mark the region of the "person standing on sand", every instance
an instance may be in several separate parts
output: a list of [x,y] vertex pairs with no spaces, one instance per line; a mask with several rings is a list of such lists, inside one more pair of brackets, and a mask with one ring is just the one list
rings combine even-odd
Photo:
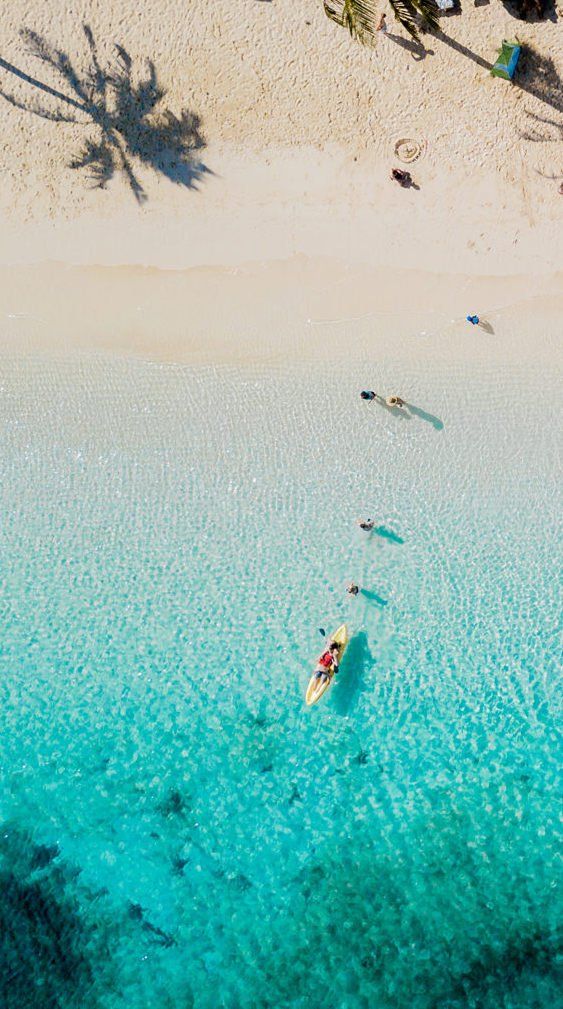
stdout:
[[473,325],[478,325],[480,320],[478,316],[476,315],[468,315],[465,320],[469,322]]
[[388,31],[388,27],[386,21],[386,15],[384,12],[381,16],[376,28],[377,31],[381,31],[386,35]]
[[408,188],[413,185],[412,177],[410,172],[401,170],[397,168],[393,168],[391,172],[391,179],[398,182],[403,188]]
[[391,408],[396,407],[401,409],[406,405],[404,400],[400,396],[392,395],[386,398],[386,405]]

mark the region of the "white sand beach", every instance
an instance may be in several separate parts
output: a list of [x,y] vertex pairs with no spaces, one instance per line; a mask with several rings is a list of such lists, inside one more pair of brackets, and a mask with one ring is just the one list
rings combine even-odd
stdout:
[[[234,338],[228,322],[234,298],[237,318],[251,317],[276,287],[276,295],[308,318],[316,313],[342,318],[379,309],[418,325],[428,313],[463,318],[466,311],[533,301],[537,319],[537,298],[559,295],[563,262],[562,129],[563,40],[558,19],[527,24],[512,17],[501,3],[464,7],[461,15],[441,18],[441,34],[422,36],[427,53],[390,18],[390,35],[365,48],[327,19],[319,2],[197,0],[184,8],[168,0],[142,5],[133,0],[81,0],[70,9],[61,3],[15,0],[4,13],[0,30],[0,172],[0,257],[3,318],[31,309],[44,315],[49,298],[65,332],[104,329],[104,345],[144,347],[147,352],[189,358],[193,332],[206,328],[210,290],[225,322],[225,345]],[[104,116],[115,107],[111,79],[117,68],[128,80],[120,114],[130,144],[143,150],[124,167],[117,154],[104,188],[95,188],[88,167],[72,168],[86,147],[104,141]],[[163,171],[156,163],[168,133],[150,134],[151,124],[166,122],[167,109],[180,121],[184,112],[197,114],[203,141],[187,170],[180,160]],[[168,281],[145,269],[140,275],[145,295],[152,284],[155,321],[165,313],[168,328],[146,324],[131,274],[67,273],[70,266],[166,268],[173,271],[218,269],[215,281],[208,272]],[[519,75],[513,85],[488,73],[502,39],[516,36],[526,46]],[[414,140],[419,154],[409,167],[419,190],[403,190],[388,179],[398,140]],[[95,65],[101,81],[96,116],[82,107]],[[153,111],[137,122],[147,92],[141,81],[161,97]],[[191,337],[183,323],[183,296],[191,304]],[[252,282],[233,282],[230,270],[241,267]],[[36,273],[14,273],[14,267],[34,264]],[[146,131],[159,152],[144,149]],[[412,304],[404,298],[405,281],[412,292]],[[99,325],[110,304],[109,326]],[[96,295],[111,287],[110,301]],[[169,303],[171,284],[178,290]]]

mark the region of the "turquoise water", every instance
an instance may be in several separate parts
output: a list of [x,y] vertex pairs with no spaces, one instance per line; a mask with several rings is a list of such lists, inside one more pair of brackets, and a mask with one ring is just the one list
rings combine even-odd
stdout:
[[[403,367],[400,392],[420,410],[406,420],[359,401],[358,390],[378,383],[382,371],[328,362],[293,369],[182,367],[84,357],[20,357],[14,353],[2,362],[1,588],[2,1006],[113,1009],[305,1007],[443,1009],[553,1006],[561,983],[560,872],[557,826],[561,810],[558,743],[561,635],[558,546],[561,531],[555,378],[543,370],[506,368],[501,385],[494,370]],[[316,709],[306,709],[302,698],[324,628],[329,632],[346,619],[352,638],[337,684]],[[374,517],[378,531],[367,537],[353,525],[360,516]],[[351,579],[364,590],[355,600],[344,593]]]

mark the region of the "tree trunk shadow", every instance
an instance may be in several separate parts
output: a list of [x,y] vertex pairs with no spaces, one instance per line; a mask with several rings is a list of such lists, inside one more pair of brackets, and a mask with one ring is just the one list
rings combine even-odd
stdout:
[[446,35],[443,31],[439,30],[434,32],[435,37],[454,50],[477,64],[488,71],[492,69],[493,64],[489,62],[469,49],[467,47]]
[[[558,72],[553,58],[538,51],[529,45],[524,45],[518,68],[511,84],[552,108],[559,113],[563,112],[563,90],[561,78]],[[443,32],[439,30],[434,33],[435,37],[459,53],[490,72],[494,64],[489,62]]]
[[[70,97],[20,70],[12,64],[0,57],[0,67],[27,83],[52,96],[70,105],[83,112],[88,112],[88,109],[84,102],[78,101]],[[24,109],[28,108],[24,104],[17,103],[17,107]],[[1,96],[10,99],[4,92],[0,92]],[[34,111],[32,108],[28,110]]]

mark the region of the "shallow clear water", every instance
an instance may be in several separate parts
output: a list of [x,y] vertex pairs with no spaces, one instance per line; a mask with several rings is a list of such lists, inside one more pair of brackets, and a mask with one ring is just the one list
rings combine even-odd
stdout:
[[[543,371],[507,369],[501,385],[492,370],[404,367],[401,390],[419,411],[406,420],[359,401],[358,390],[374,383],[360,366],[327,363],[286,370],[176,367],[96,358],[14,357],[3,360],[1,389],[1,676],[3,1006],[72,1007],[369,1007],[536,1007],[555,1005],[560,979],[557,819],[560,812],[557,736],[560,651],[558,535],[560,530],[555,379]],[[302,700],[323,627],[329,632],[346,619],[353,637],[336,686],[316,708],[306,709]],[[379,529],[368,537],[353,525],[359,516],[373,516]],[[349,579],[363,587],[355,600],[344,593]]]

